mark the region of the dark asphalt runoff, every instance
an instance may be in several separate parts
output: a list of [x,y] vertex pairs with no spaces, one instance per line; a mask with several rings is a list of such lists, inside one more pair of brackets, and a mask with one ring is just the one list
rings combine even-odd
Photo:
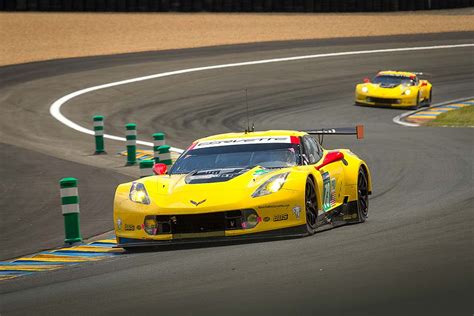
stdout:
[[[140,139],[150,140],[153,132],[166,131],[170,145],[183,148],[196,138],[216,133],[243,130],[246,125],[244,88],[248,88],[250,117],[258,129],[310,129],[322,127],[343,127],[364,123],[367,137],[359,142],[351,137],[325,137],[325,148],[350,148],[366,160],[372,172],[374,187],[367,223],[326,231],[307,238],[211,247],[175,247],[128,255],[0,282],[0,315],[88,315],[117,314],[192,315],[210,314],[235,315],[473,315],[473,168],[474,128],[409,128],[394,124],[391,119],[404,111],[353,106],[354,86],[364,78],[384,69],[414,70],[431,74],[435,103],[472,96],[474,80],[474,48],[446,49],[321,58],[205,71],[145,81],[98,91],[73,99],[63,107],[63,114],[82,125],[91,127],[91,115],[105,114],[107,133],[123,135],[125,122],[137,122]],[[61,242],[62,236],[52,219],[60,211],[54,202],[56,191],[44,186],[56,185],[58,177],[78,174],[88,211],[81,213],[88,235],[103,232],[112,227],[110,202],[116,182],[136,176],[136,169],[123,167],[124,160],[113,155],[124,148],[123,142],[107,141],[107,156],[94,156],[91,136],[78,133],[50,117],[48,109],[51,103],[65,94],[91,86],[140,76],[193,67],[271,58],[345,51],[471,43],[474,32],[423,35],[268,43],[51,61],[0,68],[0,131],[2,146],[1,182],[2,256],[8,257],[38,249],[44,240]]]

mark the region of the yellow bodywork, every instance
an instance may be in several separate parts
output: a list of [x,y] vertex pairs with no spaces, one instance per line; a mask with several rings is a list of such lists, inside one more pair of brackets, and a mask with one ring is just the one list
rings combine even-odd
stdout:
[[[328,151],[324,150],[324,156],[314,165],[302,165],[279,169],[265,170],[258,166],[228,181],[215,183],[189,184],[185,182],[186,175],[159,175],[142,178],[135,181],[144,184],[150,200],[150,205],[133,202],[129,197],[132,182],[119,185],[116,190],[114,202],[114,229],[119,244],[123,244],[126,239],[146,241],[165,241],[190,238],[213,237],[227,237],[252,234],[285,228],[300,227],[306,223],[305,208],[305,186],[308,176],[312,179],[316,187],[318,213],[329,212],[329,209],[323,210],[323,174],[327,172],[335,185],[334,190],[335,200],[330,209],[336,209],[344,200],[348,202],[357,200],[357,180],[359,168],[364,168],[369,179],[369,191],[371,191],[370,173],[365,163],[349,150],[338,150],[344,153],[347,166],[342,160],[323,167],[320,171],[314,167],[321,163]],[[224,231],[187,234],[170,234],[150,235],[144,229],[144,220],[147,215],[188,215],[238,210],[253,209],[262,220],[254,228],[226,230]],[[221,140],[252,137],[291,136],[298,138],[307,134],[299,131],[266,131],[261,132],[221,134],[197,140],[193,144],[205,141]],[[255,190],[274,175],[289,172],[285,182],[279,191],[265,196],[251,197]],[[196,205],[191,201],[203,202]],[[300,209],[300,212],[293,211]]]
[[411,86],[401,85],[391,88],[386,88],[382,87],[378,84],[367,82],[356,85],[355,94],[355,103],[361,105],[383,106],[416,108],[423,104],[429,105],[431,101],[432,84],[426,80],[419,80],[416,73],[397,71],[381,71],[376,75],[390,75],[410,78],[414,78],[416,80],[416,84]]

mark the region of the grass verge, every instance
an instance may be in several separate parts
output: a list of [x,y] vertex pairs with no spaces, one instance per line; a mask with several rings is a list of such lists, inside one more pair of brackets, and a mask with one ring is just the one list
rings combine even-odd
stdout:
[[456,110],[449,111],[439,115],[437,118],[431,121],[426,124],[428,126],[445,126],[468,127],[474,127],[474,106],[469,106]]

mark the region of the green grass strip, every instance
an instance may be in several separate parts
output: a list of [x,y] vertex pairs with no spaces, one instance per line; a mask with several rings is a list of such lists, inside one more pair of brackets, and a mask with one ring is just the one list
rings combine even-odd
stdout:
[[445,126],[468,127],[474,127],[474,106],[467,106],[456,110],[452,110],[441,114],[437,116],[437,118],[430,121],[425,124],[428,126]]

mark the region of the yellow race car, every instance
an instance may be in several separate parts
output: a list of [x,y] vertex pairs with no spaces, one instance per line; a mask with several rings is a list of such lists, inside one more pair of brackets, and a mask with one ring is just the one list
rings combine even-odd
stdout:
[[405,107],[416,109],[422,106],[430,106],[432,98],[432,84],[426,80],[420,80],[419,76],[423,75],[422,73],[395,71],[380,71],[371,81],[367,78],[361,83],[356,85],[355,94],[355,102],[357,105],[378,106]]
[[[268,238],[278,236],[298,236],[311,235],[321,228],[365,221],[368,215],[368,201],[373,187],[367,164],[348,149],[326,150],[321,147],[323,135],[357,135],[360,139],[363,134],[363,126],[354,128],[319,130],[306,132],[278,130],[221,134],[197,140],[179,157],[168,172],[164,164],[155,164],[154,169],[156,175],[119,185],[114,198],[114,227],[118,246],[130,250],[134,247],[193,242]],[[318,135],[318,142],[310,135]]]

